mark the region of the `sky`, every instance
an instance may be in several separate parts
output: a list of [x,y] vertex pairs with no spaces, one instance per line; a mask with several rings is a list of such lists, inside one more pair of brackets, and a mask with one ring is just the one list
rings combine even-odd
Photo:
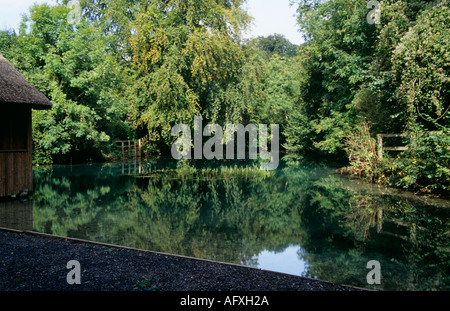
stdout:
[[299,33],[295,15],[297,7],[289,4],[290,0],[247,0],[247,5],[246,5],[248,13],[254,18],[250,33],[243,36],[247,38],[249,37],[266,36],[271,35],[275,33],[284,35],[290,42],[298,45],[303,42],[303,38],[300,32]]
[[[243,35],[246,38],[261,36],[267,36],[276,33],[284,35],[290,41],[295,44],[301,44],[303,41],[302,36],[297,29],[295,14],[296,7],[291,7],[288,0],[247,0],[246,7],[249,13],[254,19],[250,31]],[[35,3],[44,3],[55,4],[57,0],[0,0],[0,30],[11,29],[11,28],[18,29],[21,19],[22,14],[28,13],[30,7]]]

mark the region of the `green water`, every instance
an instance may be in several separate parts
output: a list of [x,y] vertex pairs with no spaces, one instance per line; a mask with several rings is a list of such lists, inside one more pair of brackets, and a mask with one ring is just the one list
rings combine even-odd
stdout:
[[[202,176],[179,178],[162,174],[148,178],[132,175],[139,172],[167,168],[176,168],[176,162],[164,159],[156,159],[143,162],[43,167],[34,169],[35,191],[30,199],[32,214],[32,229],[39,232],[103,242],[162,252],[239,264],[379,290],[449,290],[449,234],[450,205],[448,201],[425,199],[409,194],[349,180],[326,167],[315,165],[281,168],[273,173],[238,177],[215,175],[209,178]],[[370,270],[366,267],[370,260],[379,260],[381,267],[381,285],[368,285],[366,277]]]

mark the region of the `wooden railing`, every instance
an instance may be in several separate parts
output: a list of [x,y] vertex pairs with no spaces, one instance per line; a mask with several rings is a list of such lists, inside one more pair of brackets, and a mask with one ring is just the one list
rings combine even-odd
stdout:
[[120,146],[122,154],[122,158],[128,158],[130,155],[135,158],[140,158],[142,154],[142,147],[143,147],[150,142],[150,135],[147,135],[142,138],[137,140],[119,140],[114,142],[119,146]]
[[405,151],[409,149],[407,146],[401,146],[385,147],[383,146],[384,142],[384,138],[398,138],[409,137],[409,134],[402,133],[400,134],[379,134],[377,135],[378,147],[378,156],[381,160],[383,157],[383,153],[385,150],[388,151]]

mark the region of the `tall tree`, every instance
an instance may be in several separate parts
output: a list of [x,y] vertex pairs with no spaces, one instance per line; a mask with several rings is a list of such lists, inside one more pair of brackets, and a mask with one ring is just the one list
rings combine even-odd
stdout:
[[233,119],[242,119],[244,112],[227,111],[226,107],[240,106],[239,99],[234,91],[239,81],[242,67],[244,63],[244,54],[239,41],[241,31],[250,19],[241,7],[243,0],[222,1],[216,0],[197,0],[195,1],[164,1],[148,2],[135,13],[135,18],[130,22],[131,32],[129,41],[133,54],[133,63],[137,71],[133,97],[136,125],[148,129],[150,136],[162,146],[169,146],[172,140],[170,130],[173,125],[181,123],[192,124],[194,116],[201,115],[212,121],[221,122]]
[[[343,145],[344,134],[356,121],[354,108],[351,104],[357,91],[363,85],[368,74],[371,59],[373,55],[376,36],[375,26],[367,23],[367,1],[362,0],[356,1],[344,0],[322,1],[311,1],[305,0],[299,2],[298,13],[298,20],[300,29],[305,35],[306,43],[300,47],[299,54],[304,80],[300,87],[300,103],[298,109],[303,115],[303,124],[290,124],[291,135],[299,136],[297,143],[301,143],[304,152],[318,152],[326,155],[339,153]],[[291,149],[296,149],[295,145],[287,147]]]
[[126,108],[119,96],[125,84],[121,67],[110,54],[106,53],[107,45],[105,38],[84,18],[76,25],[69,22],[68,15],[71,9],[63,5],[49,6],[45,4],[32,6],[29,15],[24,17],[15,45],[16,54],[11,56],[11,62],[37,87],[53,102],[53,109],[46,111],[34,111],[33,116],[35,162],[65,161],[70,157],[74,160],[84,161],[90,158],[100,159],[102,155],[102,143],[108,141],[112,137],[126,135],[127,127],[124,121],[126,117]]
[[275,34],[264,37],[265,36],[260,36],[254,39],[250,40],[249,44],[255,46],[266,53],[267,56],[270,56],[274,54],[277,54],[281,56],[294,57],[297,53],[297,46],[292,43],[281,34]]

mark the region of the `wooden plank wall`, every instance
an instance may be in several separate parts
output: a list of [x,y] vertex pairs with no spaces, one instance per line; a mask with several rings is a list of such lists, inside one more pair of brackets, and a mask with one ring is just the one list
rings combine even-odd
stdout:
[[19,194],[23,191],[33,191],[32,170],[32,153],[31,120],[31,108],[23,116],[26,121],[26,125],[28,128],[27,151],[0,151],[0,197],[15,195]]
[[29,164],[29,152],[9,152],[7,153],[0,153],[0,197],[20,194],[23,191],[33,191],[32,176],[32,168]]

